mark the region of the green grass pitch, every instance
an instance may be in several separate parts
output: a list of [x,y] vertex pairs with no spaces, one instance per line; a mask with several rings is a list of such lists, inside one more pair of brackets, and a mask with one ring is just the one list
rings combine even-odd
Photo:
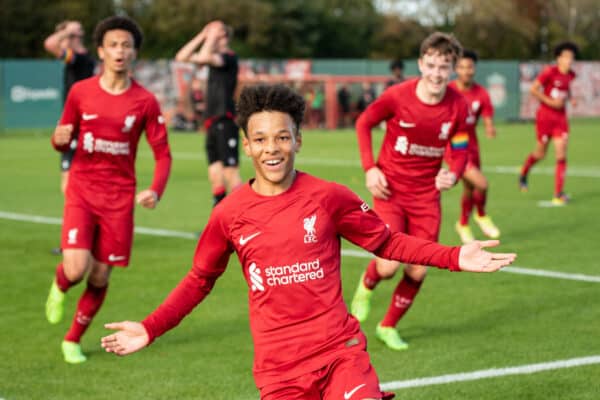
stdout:
[[[113,272],[107,300],[81,343],[90,360],[81,366],[65,365],[59,348],[83,285],[69,291],[65,319],[58,326],[50,326],[44,318],[44,303],[58,258],[48,251],[59,243],[60,226],[0,218],[1,289],[0,294],[0,399],[258,399],[251,375],[252,347],[247,318],[247,288],[235,257],[213,292],[180,326],[140,353],[123,358],[102,352],[99,338],[107,333],[102,323],[127,319],[139,320],[156,307],[189,269],[196,242],[189,239],[136,235],[130,268]],[[416,302],[398,328],[411,347],[405,352],[391,352],[374,338],[374,328],[387,307],[395,282],[384,282],[374,296],[373,313],[362,326],[369,339],[369,351],[382,383],[600,355],[600,283],[501,272],[493,275],[458,274],[432,269]],[[497,140],[480,139],[484,166],[490,185],[488,211],[502,230],[502,251],[518,251],[517,267],[600,276],[600,212],[599,120],[573,121],[566,188],[574,200],[565,208],[540,208],[538,202],[550,200],[553,188],[553,153],[532,171],[529,194],[519,193],[515,169],[535,145],[532,124],[499,124]],[[0,136],[0,212],[56,217],[62,215],[62,198],[59,192],[58,154],[49,145],[49,131],[6,132]],[[396,390],[398,399],[598,399],[600,395],[600,364],[534,373]],[[136,225],[140,226],[200,233],[211,210],[211,197],[206,175],[203,136],[195,134],[172,134],[173,170],[165,196],[156,210],[136,209]],[[305,131],[304,145],[297,159],[297,168],[349,186],[369,202],[352,130],[329,132]],[[442,243],[458,244],[453,228],[459,212],[460,186],[443,195]],[[347,256],[343,258],[344,296],[348,302],[368,259]],[[140,188],[151,182],[153,162],[148,145],[142,140],[137,163]],[[251,178],[252,164],[242,157],[243,179]],[[475,236],[482,236],[473,223]]]

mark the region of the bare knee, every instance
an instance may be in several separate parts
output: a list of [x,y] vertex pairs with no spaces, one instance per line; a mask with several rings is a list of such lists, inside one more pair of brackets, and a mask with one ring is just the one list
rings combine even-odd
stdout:
[[220,162],[216,162],[209,165],[208,170],[208,178],[213,188],[225,185],[224,178],[223,164]]
[[108,284],[112,268],[111,266],[94,260],[92,264],[92,267],[88,276],[88,283],[93,286],[101,288],[107,286]]
[[81,281],[90,267],[91,255],[89,250],[77,249],[64,249],[63,254],[63,269],[66,277],[70,282],[77,283]]
[[538,143],[536,146],[536,147],[533,152],[533,156],[537,159],[539,160],[544,159],[546,155],[547,145],[547,144]]
[[407,275],[412,279],[417,282],[421,282],[425,279],[427,272],[427,267],[419,265],[407,265],[404,271],[406,275]]
[[379,275],[384,279],[389,279],[393,277],[398,269],[400,268],[401,264],[400,262],[387,260],[378,258],[376,262],[376,268]]

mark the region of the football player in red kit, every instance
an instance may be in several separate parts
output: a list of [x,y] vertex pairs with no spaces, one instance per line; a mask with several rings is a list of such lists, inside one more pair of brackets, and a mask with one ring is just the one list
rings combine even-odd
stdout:
[[574,43],[565,42],[556,46],[554,53],[556,58],[556,64],[546,67],[535,80],[530,89],[530,93],[541,102],[536,115],[536,134],[537,140],[535,149],[524,162],[519,179],[519,185],[522,191],[528,191],[528,175],[531,168],[539,161],[545,157],[550,140],[551,138],[554,145],[556,158],[554,195],[551,203],[559,207],[565,205],[569,199],[564,190],[564,184],[567,162],[566,156],[569,134],[569,127],[566,110],[566,101],[571,98],[572,104],[576,103],[571,96],[570,85],[576,76],[571,67],[578,53],[578,48]]
[[[469,226],[469,219],[474,206],[476,208],[475,221],[486,236],[495,239],[499,238],[500,232],[485,209],[487,197],[488,182],[481,170],[480,154],[477,136],[476,127],[479,117],[483,119],[487,138],[495,138],[496,132],[493,122],[494,109],[487,90],[474,80],[478,58],[477,54],[470,50],[463,50],[463,54],[457,62],[455,69],[458,78],[448,84],[463,95],[467,101],[470,108],[472,121],[469,131],[469,137],[467,165],[462,179],[464,186],[461,202],[461,211],[460,220],[456,223],[455,228],[463,243],[474,241],[474,236]],[[448,152],[445,160],[450,163]]]
[[[80,363],[86,360],[79,343],[82,336],[104,301],[112,266],[128,266],[131,251],[133,232],[133,211],[135,203],[151,209],[156,206],[165,189],[171,166],[171,158],[165,125],[156,97],[129,77],[130,68],[142,41],[141,31],[133,20],[123,17],[110,17],[100,22],[96,27],[94,36],[99,56],[103,61],[103,74],[75,83],[69,92],[61,119],[52,137],[52,144],[58,151],[66,151],[72,146],[71,141],[77,139],[66,196],[62,234],[63,261],[58,265],[46,305],[46,315],[49,322],[55,324],[62,319],[65,294],[69,288],[80,282],[87,274],[87,287],[80,298],[72,324],[62,343],[62,350],[66,363]],[[152,185],[136,194],[135,160],[138,143],[144,130],[156,161]]]
[[[447,86],[455,64],[462,52],[460,44],[452,35],[437,32],[432,34],[422,42],[418,64],[421,76],[390,87],[360,115],[356,125],[361,161],[366,174],[366,185],[374,199],[374,210],[393,230],[433,241],[438,241],[441,217],[440,192],[451,188],[461,177],[466,166],[469,135],[471,121],[467,102],[459,92]],[[376,326],[376,337],[395,350],[405,350],[408,345],[400,336],[395,326],[410,307],[425,278],[426,270],[425,264],[411,263],[404,269],[404,275],[395,290],[385,318]],[[365,321],[370,311],[370,298],[377,284],[383,279],[391,279],[401,266],[400,262],[377,258],[372,260],[361,278],[351,306],[351,312],[360,322]],[[386,131],[377,162],[374,158],[372,147],[372,129],[382,122],[386,120]],[[449,143],[451,152],[451,162],[449,171],[441,167],[445,149]]]
[[105,325],[118,331],[101,339],[105,351],[125,355],[140,350],[180,322],[211,290],[216,280],[224,271],[232,251],[237,253],[248,286],[250,323],[254,344],[254,377],[262,399],[372,399],[389,398],[379,390],[379,383],[366,350],[366,342],[357,320],[349,314],[342,297],[340,267],[341,236],[382,257],[458,270],[491,272],[511,263],[516,255],[487,253],[482,248],[498,242],[476,242],[460,247],[449,247],[391,231],[364,202],[344,186],[322,180],[294,169],[295,154],[300,149],[302,138],[299,131],[305,108],[304,98],[284,85],[268,86],[245,87],[238,102],[238,120],[244,132],[243,146],[255,169],[255,177],[218,204],[211,215],[197,246],[191,270],[160,306],[140,323],[127,321]]

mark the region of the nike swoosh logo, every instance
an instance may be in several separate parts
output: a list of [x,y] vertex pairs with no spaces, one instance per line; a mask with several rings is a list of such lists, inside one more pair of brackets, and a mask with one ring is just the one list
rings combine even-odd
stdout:
[[413,128],[417,125],[415,123],[411,123],[400,120],[399,123],[400,127],[405,128]]
[[89,114],[83,113],[82,116],[83,120],[87,121],[90,120],[98,118],[98,114]]
[[350,391],[348,392],[344,392],[344,399],[347,400],[351,398],[355,393],[357,391],[361,388],[367,384],[364,383],[359,385]]
[[241,237],[240,235],[239,243],[242,247],[243,246],[251,240],[257,236],[261,234],[261,232],[259,231],[245,238],[244,238],[243,234]]
[[110,254],[108,258],[109,261],[112,262],[120,261],[125,259],[127,257],[123,256],[115,256],[114,254]]

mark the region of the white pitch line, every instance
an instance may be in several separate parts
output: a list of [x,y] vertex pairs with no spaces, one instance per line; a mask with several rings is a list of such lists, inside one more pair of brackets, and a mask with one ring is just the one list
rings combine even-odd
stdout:
[[[14,213],[0,211],[0,218],[4,219],[53,225],[62,225],[62,218],[48,217]],[[134,232],[147,235],[165,237],[172,237],[195,240],[199,237],[194,233],[170,230],[162,229],[158,229],[139,226],[135,226]]]
[[[596,283],[600,283],[600,276],[566,273],[555,271],[534,269],[512,266],[514,267],[505,267],[500,271],[504,272],[558,279],[589,282]],[[190,232],[179,231],[136,226],[134,230],[136,233],[154,236],[180,238],[194,240],[198,240],[198,234]],[[0,211],[0,218],[4,219],[54,225],[62,225],[62,219],[58,218],[6,212]],[[373,258],[372,254],[364,251],[349,249],[341,249],[342,256],[362,258]]]
[[[321,158],[317,158],[297,157],[296,162],[300,165],[330,166],[339,167],[355,167],[360,168],[360,161],[358,158],[354,160],[345,159]],[[600,178],[600,167],[585,167],[569,166],[567,170],[567,176],[583,178]],[[506,174],[513,175],[518,175],[521,167],[519,166],[491,166],[483,168],[483,172],[488,173]],[[172,152],[173,159],[188,160],[204,160],[207,158],[199,151],[198,153],[188,152]],[[530,172],[535,175],[544,175],[553,176],[555,173],[555,167],[536,167]],[[153,157],[152,153],[145,152],[140,154],[145,157]]]
[[600,356],[585,357],[541,363],[511,367],[476,371],[465,373],[452,374],[433,377],[420,378],[407,380],[387,382],[380,385],[381,390],[394,390],[435,385],[477,380],[505,376],[531,374],[546,371],[577,367],[589,365],[600,364]]

